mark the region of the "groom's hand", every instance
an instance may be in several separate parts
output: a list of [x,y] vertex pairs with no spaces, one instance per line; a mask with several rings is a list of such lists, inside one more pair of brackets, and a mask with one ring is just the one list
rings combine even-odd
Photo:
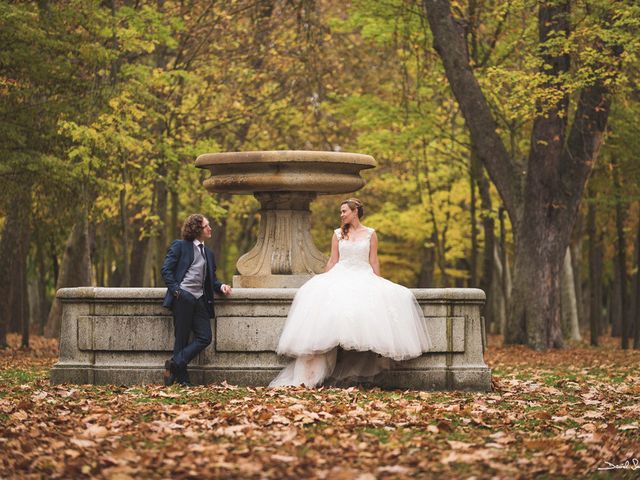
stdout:
[[232,292],[231,286],[224,284],[221,287],[221,292],[226,296],[230,296]]

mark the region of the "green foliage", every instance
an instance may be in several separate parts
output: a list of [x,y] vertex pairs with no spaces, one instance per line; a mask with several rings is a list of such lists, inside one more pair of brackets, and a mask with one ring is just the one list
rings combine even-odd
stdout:
[[382,269],[385,276],[409,285],[416,285],[424,259],[435,249],[439,268],[435,273],[435,284],[446,285],[455,277],[465,278],[467,273],[455,268],[468,257],[471,246],[469,223],[469,140],[460,116],[451,101],[445,77],[439,62],[430,50],[431,39],[419,6],[404,1],[384,2],[359,1],[354,3],[348,18],[328,22],[346,39],[339,45],[345,59],[353,45],[373,68],[367,69],[332,94],[322,106],[341,118],[348,119],[344,140],[339,143],[343,149],[370,153],[378,160],[379,166],[368,178],[368,185],[357,195],[366,202],[370,214],[364,222],[379,231]]
[[[173,1],[114,2],[114,10],[97,1],[64,0],[59,2],[0,2],[0,227],[18,189],[30,188],[33,194],[32,229],[35,238],[46,239],[47,257],[60,256],[78,207],[87,207],[96,241],[94,267],[98,282],[118,284],[126,261],[140,242],[151,240],[149,263],[156,270],[184,215],[200,210],[224,230],[220,268],[229,281],[236,261],[255,239],[257,202],[251,197],[211,195],[201,186],[208,174],[193,167],[198,154],[222,151],[292,149],[359,151],[375,156],[379,167],[364,173],[368,185],[357,194],[367,206],[366,224],[378,229],[383,275],[411,286],[431,267],[435,285],[464,284],[470,276],[471,234],[470,139],[435,52],[421,2],[410,0],[336,2],[274,2],[266,7],[247,0],[185,4]],[[640,7],[633,2],[572,2],[570,36],[558,35],[538,45],[537,2],[500,0],[492,2],[454,1],[454,13],[466,27],[469,51],[478,79],[494,111],[500,133],[515,159],[526,159],[532,121],[540,110],[600,79],[614,86],[616,94],[608,142],[603,151],[604,161],[615,154],[624,173],[624,198],[637,200],[638,104],[636,79],[639,72]],[[312,234],[319,248],[328,254],[332,230],[339,225],[338,206],[342,196],[326,196],[314,201]],[[541,69],[544,54],[570,54],[571,70],[557,80]],[[609,174],[604,165],[594,176],[595,199],[610,209]],[[496,215],[501,201],[491,188],[492,210],[484,211],[476,200],[476,219]],[[482,255],[485,234],[480,229],[478,247]],[[157,273],[150,283],[161,284]]]

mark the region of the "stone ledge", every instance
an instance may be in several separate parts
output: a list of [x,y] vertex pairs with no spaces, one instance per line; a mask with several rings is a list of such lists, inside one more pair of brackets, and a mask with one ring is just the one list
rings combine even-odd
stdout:
[[[139,287],[121,288],[99,287],[76,287],[74,288],[62,288],[57,291],[56,297],[62,301],[82,301],[86,299],[134,301],[138,299],[143,300],[163,300],[166,293],[166,288],[153,288]],[[435,288],[431,289],[410,289],[419,301],[454,301],[458,303],[475,303],[484,304],[486,297],[483,290],[472,288]],[[231,303],[248,300],[270,300],[275,302],[292,300],[298,290],[294,288],[234,288],[231,297],[215,295],[220,303]]]

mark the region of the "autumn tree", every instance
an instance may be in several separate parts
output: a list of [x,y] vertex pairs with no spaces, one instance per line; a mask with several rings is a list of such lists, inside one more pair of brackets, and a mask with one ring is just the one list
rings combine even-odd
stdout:
[[603,317],[604,305],[611,323],[611,336],[620,337],[621,348],[628,348],[633,338],[633,348],[640,348],[637,341],[639,304],[638,299],[638,262],[640,247],[640,237],[638,233],[640,224],[640,165],[637,160],[637,153],[640,146],[640,132],[637,119],[640,109],[640,98],[636,87],[631,83],[629,88],[622,90],[614,101],[609,122],[607,142],[600,155],[601,159],[590,180],[587,201],[587,234],[589,238],[589,256],[588,260],[590,300],[589,312],[591,320],[592,342],[598,342],[598,336],[605,334]]
[[[638,7],[597,2],[583,12],[568,0],[539,2],[537,7],[538,25],[538,43],[534,47],[538,67],[529,78],[535,86],[535,115],[532,122],[529,152],[525,163],[511,156],[497,128],[497,123],[471,64],[460,16],[454,14],[449,0],[425,0],[424,5],[431,29],[435,48],[441,57],[450,85],[463,113],[475,149],[499,191],[513,226],[515,240],[514,287],[505,340],[509,343],[523,343],[537,349],[563,346],[563,340],[560,326],[559,289],[560,269],[586,183],[602,143],[611,104],[612,93],[620,67],[623,38],[630,40],[624,46],[634,55],[638,44],[627,30],[637,27],[630,10]],[[589,14],[593,8],[598,14]]]
[[[511,227],[501,214],[506,206],[515,235],[516,277],[508,339],[541,347],[561,344],[556,291],[560,264],[585,182],[606,125],[611,127],[589,200],[593,210],[574,237],[589,235],[595,248],[589,272],[600,277],[582,285],[595,291],[593,315],[607,307],[616,327],[620,277],[610,266],[618,254],[617,271],[626,271],[629,319],[640,318],[632,292],[638,291],[636,239],[638,209],[634,164],[637,153],[637,86],[637,7],[624,2],[556,2],[467,0],[459,2],[400,0],[377,1],[235,0],[221,2],[64,0],[57,2],[0,2],[0,39],[4,47],[0,71],[0,284],[10,300],[0,305],[0,345],[3,327],[26,333],[25,279],[45,312],[58,287],[93,283],[100,286],[163,286],[158,270],[170,239],[177,235],[184,214],[200,210],[213,220],[220,275],[228,279],[234,274],[236,258],[254,242],[259,206],[251,196],[210,195],[201,185],[208,173],[193,167],[199,153],[238,150],[297,149],[363,151],[378,159],[378,168],[364,173],[368,183],[359,194],[368,206],[367,223],[379,230],[383,275],[409,286],[481,286],[489,293],[507,290],[509,268],[501,268],[513,249]],[[319,247],[328,248],[328,235],[335,226],[337,197],[327,196],[315,200],[313,234]],[[57,335],[59,311],[52,309],[48,334]],[[497,293],[496,309],[503,313],[503,294]],[[608,120],[608,106],[614,92],[612,118]],[[616,204],[622,221],[615,229]],[[434,40],[444,61],[432,47]]]
[[[81,203],[82,184],[64,153],[67,145],[58,138],[58,121],[67,116],[78,118],[92,114],[92,100],[101,94],[100,76],[96,74],[105,63],[105,54],[100,35],[104,19],[96,2],[82,2],[71,0],[65,2],[0,2],[0,43],[4,46],[0,66],[0,176],[0,213],[4,219],[0,247],[3,265],[0,271],[0,285],[7,294],[0,308],[0,324],[22,333],[25,346],[28,342],[28,315],[26,278],[31,237],[41,239],[35,247],[42,260],[56,256],[50,249],[59,236],[57,232],[74,214],[75,206]],[[0,326],[0,345],[5,341]]]

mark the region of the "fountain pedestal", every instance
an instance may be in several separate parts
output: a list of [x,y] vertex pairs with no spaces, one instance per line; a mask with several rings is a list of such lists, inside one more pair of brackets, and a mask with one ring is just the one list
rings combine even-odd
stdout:
[[238,288],[296,288],[306,282],[313,274],[322,272],[326,263],[326,258],[315,246],[310,233],[310,202],[317,196],[314,192],[262,192],[254,194],[261,204],[259,230],[256,244],[251,250],[240,257],[236,265],[240,274],[233,277],[233,287]]

